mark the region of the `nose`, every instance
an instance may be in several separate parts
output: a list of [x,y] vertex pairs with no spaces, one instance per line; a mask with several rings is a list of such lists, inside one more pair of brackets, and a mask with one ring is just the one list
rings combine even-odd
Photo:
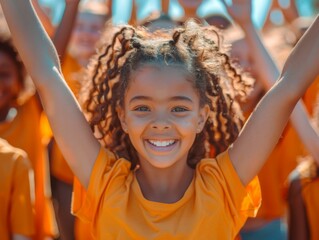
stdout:
[[171,128],[171,124],[168,118],[168,116],[166,116],[163,114],[157,114],[156,118],[152,121],[151,126],[153,129],[162,130],[167,130]]

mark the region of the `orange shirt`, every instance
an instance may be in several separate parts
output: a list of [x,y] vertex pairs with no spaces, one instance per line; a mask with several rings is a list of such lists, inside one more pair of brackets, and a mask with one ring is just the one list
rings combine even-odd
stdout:
[[33,184],[31,165],[27,158],[26,153],[19,149],[11,147],[5,140],[0,139],[0,214],[0,235],[2,240],[10,240],[13,233],[14,234],[18,234],[30,237],[34,235],[34,222],[32,198],[33,198],[32,190],[35,190],[31,187]]
[[302,144],[297,134],[290,124],[289,122],[283,133],[281,138],[258,175],[260,182],[263,200],[259,211],[257,215],[258,218],[269,219],[281,218],[285,212],[286,204],[284,194],[285,182],[290,172],[296,167],[297,163],[297,157],[300,156],[305,155],[306,153]]
[[196,168],[195,177],[182,198],[178,202],[170,204],[160,203],[146,200],[142,194],[134,173],[130,168],[130,162],[124,159],[116,160],[113,154],[102,148],[94,165],[87,193],[76,179],[74,187],[73,212],[80,218],[91,222],[93,236],[99,239],[214,239],[233,240],[248,216],[255,216],[259,206],[261,198],[259,185],[257,177],[245,188],[242,184],[230,160],[227,152],[221,154],[215,159],[202,159]]
[[307,109],[311,116],[312,116],[312,114],[316,104],[319,91],[319,75],[307,90],[305,96],[304,94],[303,101],[304,103],[307,108]]
[[79,64],[76,59],[71,56],[70,54],[66,54],[65,58],[62,63],[62,71],[65,79],[68,85],[76,97],[77,97],[81,87],[80,82],[81,74],[83,74],[81,70],[83,68]]
[[53,236],[57,235],[57,228],[55,220],[54,212],[51,200],[50,183],[49,179],[48,164],[46,156],[45,148],[41,141],[40,120],[41,110],[35,97],[31,97],[22,105],[17,108],[17,114],[13,120],[8,122],[0,122],[0,137],[8,141],[13,146],[24,150],[27,154],[34,170],[35,178],[35,194],[36,230],[36,239],[42,239],[46,236]]

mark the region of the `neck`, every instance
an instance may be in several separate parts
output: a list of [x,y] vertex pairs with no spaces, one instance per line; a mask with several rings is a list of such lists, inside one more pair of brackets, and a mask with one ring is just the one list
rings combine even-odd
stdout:
[[190,184],[194,176],[194,170],[182,161],[169,168],[159,169],[149,165],[148,163],[141,164],[141,166],[136,172],[136,176],[140,186],[142,192],[145,198],[151,201],[166,203],[172,203],[176,202],[181,199],[184,195]]

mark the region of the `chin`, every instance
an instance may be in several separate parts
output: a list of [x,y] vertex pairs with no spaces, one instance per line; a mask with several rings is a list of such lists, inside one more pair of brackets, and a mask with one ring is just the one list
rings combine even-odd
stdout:
[[146,160],[148,163],[150,165],[155,168],[160,169],[167,169],[175,165],[179,160],[177,160],[173,158],[168,156],[162,157],[161,157],[155,156],[157,157],[150,158],[146,158]]

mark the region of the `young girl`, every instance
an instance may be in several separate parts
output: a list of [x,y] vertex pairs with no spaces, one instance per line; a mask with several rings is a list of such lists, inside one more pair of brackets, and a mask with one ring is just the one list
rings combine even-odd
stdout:
[[[106,141],[107,150],[103,148],[95,138],[72,94],[64,82],[57,55],[36,17],[29,1],[11,0],[0,0],[21,56],[37,87],[57,141],[67,161],[83,187],[87,189],[86,195],[80,195],[76,187],[74,209],[77,215],[92,222],[93,233],[99,239],[162,239],[166,238],[185,239],[233,239],[246,219],[247,215],[254,215],[260,200],[258,186],[254,185],[245,188],[256,175],[279,138],[296,103],[318,73],[318,68],[313,63],[319,61],[319,17],[313,24],[291,54],[277,83],[264,97],[237,137],[239,124],[234,97],[246,89],[245,82],[236,74],[210,33],[191,23],[175,31],[172,36],[160,38],[126,26],[114,36],[113,44],[104,48],[96,65],[96,73],[93,78],[94,86],[85,105],[92,114],[91,127],[99,131]],[[214,144],[217,153],[227,148],[236,139],[227,151],[218,155],[216,159],[205,158],[207,142]],[[234,85],[236,91],[232,93],[230,84]]]

